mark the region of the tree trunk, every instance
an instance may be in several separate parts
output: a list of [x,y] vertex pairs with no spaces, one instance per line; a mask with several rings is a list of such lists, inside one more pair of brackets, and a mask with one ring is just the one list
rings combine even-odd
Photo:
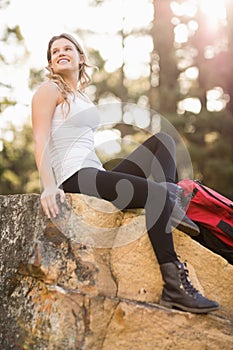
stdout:
[[149,94],[149,99],[150,107],[162,113],[176,113],[177,106],[177,97],[178,85],[177,80],[179,72],[178,71],[174,53],[174,37],[173,26],[171,22],[172,14],[170,7],[170,1],[166,0],[157,2],[153,0],[154,10],[154,16],[152,25],[151,34],[153,41],[153,46],[154,48],[152,53],[151,68],[151,88]]

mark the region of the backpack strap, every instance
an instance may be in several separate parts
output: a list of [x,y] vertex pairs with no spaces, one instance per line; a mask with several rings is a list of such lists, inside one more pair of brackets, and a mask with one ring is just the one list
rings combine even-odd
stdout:
[[[198,185],[207,193],[218,201],[227,206],[228,207],[232,208],[233,210],[233,203],[227,203],[222,200],[217,196],[213,195],[215,194],[209,190],[206,186],[202,185],[200,181],[198,180],[194,180],[194,182]],[[196,186],[193,191],[193,198],[198,191],[198,189]]]
[[233,238],[233,226],[229,225],[228,223],[223,221],[222,219],[217,225],[218,229],[219,228],[228,235]]

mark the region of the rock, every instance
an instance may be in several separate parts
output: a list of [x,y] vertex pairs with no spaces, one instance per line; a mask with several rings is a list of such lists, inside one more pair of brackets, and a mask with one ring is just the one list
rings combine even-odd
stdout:
[[47,350],[115,350],[188,349],[191,344],[192,349],[216,349],[228,350],[233,348],[233,313],[232,280],[233,266],[219,256],[209,251],[178,230],[174,230],[174,241],[178,255],[187,262],[193,284],[208,297],[220,302],[220,309],[212,314],[204,315],[197,315],[174,310],[169,310],[158,305],[162,287],[162,281],[158,265],[145,230],[145,218],[143,210],[121,212],[106,201],[78,194],[67,194],[67,205],[61,206],[60,217],[55,220],[47,220],[40,209],[39,195],[35,194],[0,196],[1,207],[0,268],[0,293],[1,297],[0,314],[0,350],[18,349]]

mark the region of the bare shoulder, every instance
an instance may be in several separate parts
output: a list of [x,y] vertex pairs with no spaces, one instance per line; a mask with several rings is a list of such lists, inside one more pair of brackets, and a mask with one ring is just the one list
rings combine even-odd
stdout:
[[60,103],[61,97],[61,93],[56,85],[56,84],[51,83],[50,81],[46,81],[41,84],[36,91],[32,97],[31,103],[32,117],[33,120],[51,120],[53,116],[56,106]]
[[58,86],[54,83],[50,81],[45,81],[40,85],[34,94],[32,100],[33,101],[37,99],[45,98],[47,99],[48,97],[52,99],[53,101],[55,100],[59,100],[61,94],[59,89]]

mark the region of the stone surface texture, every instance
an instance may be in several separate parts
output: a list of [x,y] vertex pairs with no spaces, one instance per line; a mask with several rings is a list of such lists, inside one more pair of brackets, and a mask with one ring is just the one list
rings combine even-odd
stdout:
[[186,260],[193,284],[208,297],[219,302],[220,310],[207,315],[198,315],[164,308],[158,305],[162,289],[162,281],[158,265],[145,229],[145,216],[143,210],[127,211],[120,211],[106,201],[78,194],[67,194],[67,204],[60,207],[60,217],[54,220],[47,220],[41,211],[39,194],[24,194],[18,195],[0,196],[0,225],[1,229],[0,244],[0,297],[0,350],[22,349],[39,350],[164,350],[203,350],[233,350],[233,266],[219,256],[206,249],[178,230],[173,231],[176,250],[181,260]]

